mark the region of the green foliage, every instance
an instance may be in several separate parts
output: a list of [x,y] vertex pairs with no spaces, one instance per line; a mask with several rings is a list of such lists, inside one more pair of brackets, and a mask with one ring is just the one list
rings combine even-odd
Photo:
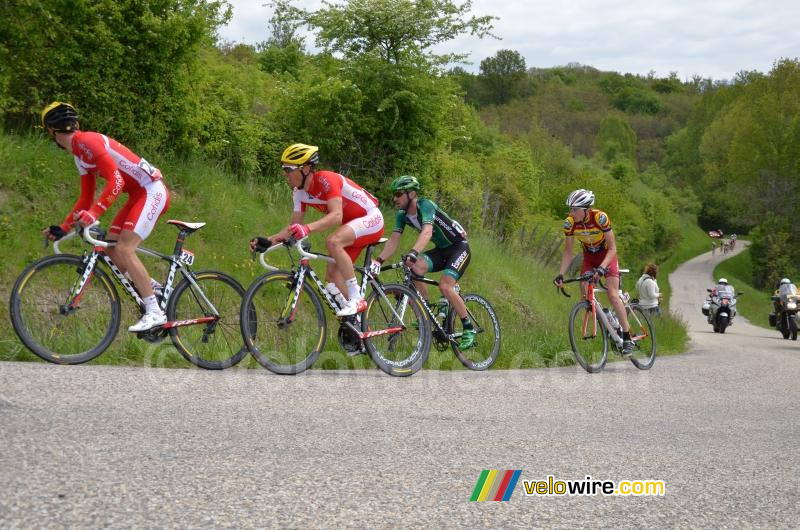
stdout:
[[451,40],[465,33],[480,38],[491,34],[493,16],[476,17],[469,14],[472,8],[470,0],[460,5],[450,0],[431,0],[423,2],[414,2],[410,0],[347,0],[343,3],[323,2],[324,8],[304,14],[304,22],[317,31],[316,44],[328,51],[342,53],[347,60],[369,55],[375,56],[384,61],[395,64],[418,64],[422,60],[443,64],[462,57],[458,55],[437,55],[429,51],[432,47]]
[[532,85],[526,73],[525,60],[517,51],[509,50],[499,50],[496,54],[481,61],[478,79],[480,86],[479,102],[484,105],[489,104],[503,104],[508,102],[513,98],[530,96]]
[[607,162],[612,162],[616,160],[620,157],[624,157],[630,160],[635,160],[636,146],[636,134],[624,118],[616,115],[608,115],[601,123],[597,141],[598,143],[598,150],[602,157]]
[[185,118],[189,110],[184,96],[188,87],[187,68],[193,66],[199,46],[229,17],[228,5],[222,1],[198,0],[99,0],[95,2],[76,2],[60,0],[27,1],[6,4],[0,23],[0,33],[6,37],[0,52],[0,79],[7,79],[7,90],[2,109],[7,126],[18,128],[33,125],[41,108],[54,99],[68,100],[78,107],[84,128],[98,128],[121,140],[154,147],[168,145],[180,152],[185,151],[191,134]]
[[670,139],[666,167],[670,173],[690,184],[702,200],[700,222],[708,228],[722,228],[727,232],[740,232],[752,230],[754,284],[761,287],[782,276],[800,260],[800,231],[793,221],[800,213],[800,96],[800,63],[796,60],[780,60],[768,75],[742,71],[733,84],[717,86],[702,95],[686,128]]

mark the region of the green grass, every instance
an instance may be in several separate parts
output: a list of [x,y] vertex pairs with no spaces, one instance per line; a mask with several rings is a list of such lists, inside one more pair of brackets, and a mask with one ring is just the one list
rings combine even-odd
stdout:
[[752,272],[751,255],[749,248],[731,258],[721,262],[714,270],[714,278],[725,277],[734,287],[737,293],[744,293],[737,300],[737,311],[755,325],[769,329],[774,329],[769,326],[768,314],[772,312],[773,305],[771,300],[772,292],[758,289],[751,285]]
[[[195,270],[215,268],[233,275],[246,287],[263,271],[250,257],[246,244],[252,236],[273,233],[287,222],[291,208],[290,191],[278,175],[273,184],[241,183],[212,165],[197,161],[162,160],[148,154],[148,158],[161,168],[171,192],[171,207],[145,245],[170,254],[178,231],[163,221],[171,218],[209,223],[186,240],[186,247],[196,253]],[[473,232],[469,235],[474,257],[462,283],[462,291],[482,294],[493,304],[501,320],[503,347],[495,368],[521,368],[554,366],[574,363],[567,335],[567,317],[576,299],[577,288],[571,289],[573,297],[567,300],[550,284],[557,271],[558,263],[540,264],[541,259],[518,248],[503,247],[496,239]],[[53,251],[44,248],[40,229],[62,221],[78,192],[78,178],[72,158],[42,137],[24,137],[0,134],[0,157],[4,162],[4,171],[0,176],[0,242],[3,246],[0,293],[7,301],[15,279],[27,265]],[[124,298],[121,330],[112,346],[92,363],[188,367],[168,341],[156,346],[136,339],[124,330],[138,318],[130,301]],[[328,314],[328,340],[317,368],[369,367],[372,362],[364,356],[349,358],[341,351],[336,340],[337,326],[335,316]],[[685,328],[671,317],[656,319],[659,355],[684,352],[687,341]],[[5,317],[0,323],[0,360],[37,360],[22,346]],[[687,222],[686,237],[673,256],[675,263],[701,252],[697,228]],[[451,352],[432,351],[427,367],[446,369],[460,365]],[[143,258],[153,277],[164,278],[166,269],[161,262]],[[671,260],[661,267],[660,284],[664,290]],[[401,249],[409,248],[416,234],[408,230]],[[312,236],[312,248],[324,248],[322,235]],[[631,290],[638,274],[632,274],[625,286]],[[81,252],[79,244],[70,243],[69,252]],[[392,229],[393,215],[387,214],[387,231]],[[283,256],[276,264],[289,264]],[[322,277],[324,269],[319,266],[317,271]],[[114,210],[103,219],[109,221]],[[250,367],[257,364],[248,357]]]

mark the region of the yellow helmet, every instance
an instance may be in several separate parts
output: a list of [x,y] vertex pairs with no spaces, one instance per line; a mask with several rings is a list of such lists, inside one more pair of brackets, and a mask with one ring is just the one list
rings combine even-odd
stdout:
[[73,106],[65,102],[54,101],[43,109],[41,113],[41,118],[42,126],[46,128],[52,128],[59,132],[73,132],[77,130],[78,120],[78,114]]
[[296,143],[291,145],[285,149],[281,157],[281,164],[302,165],[307,164],[316,165],[319,161],[318,151],[319,147],[300,143]]

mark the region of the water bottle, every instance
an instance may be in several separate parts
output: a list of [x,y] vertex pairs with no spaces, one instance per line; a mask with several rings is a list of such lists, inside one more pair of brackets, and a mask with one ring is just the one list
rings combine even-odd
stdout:
[[328,292],[334,299],[339,309],[344,308],[347,303],[347,301],[336,285],[332,281],[325,286]]
[[449,307],[449,303],[447,299],[441,296],[437,303],[438,308],[438,312],[437,317],[440,320],[444,320],[447,314]]
[[608,308],[604,308],[603,310],[606,315],[608,319],[609,326],[611,329],[618,330],[620,329],[620,325],[618,320],[615,314]]

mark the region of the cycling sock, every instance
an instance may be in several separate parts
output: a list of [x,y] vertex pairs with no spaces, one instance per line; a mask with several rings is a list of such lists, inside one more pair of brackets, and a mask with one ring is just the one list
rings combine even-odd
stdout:
[[622,339],[625,340],[631,340],[630,332],[628,331],[623,331],[622,334]]
[[469,317],[461,318],[463,329],[467,330],[471,330],[473,329],[473,325],[470,320]]
[[357,281],[355,277],[348,279],[345,283],[347,288],[348,294],[348,300],[357,300],[361,298],[360,291]]
[[145,309],[146,313],[150,313],[161,314],[162,312],[159,306],[158,307],[158,302],[155,295],[153,295],[148,297],[144,298]]

